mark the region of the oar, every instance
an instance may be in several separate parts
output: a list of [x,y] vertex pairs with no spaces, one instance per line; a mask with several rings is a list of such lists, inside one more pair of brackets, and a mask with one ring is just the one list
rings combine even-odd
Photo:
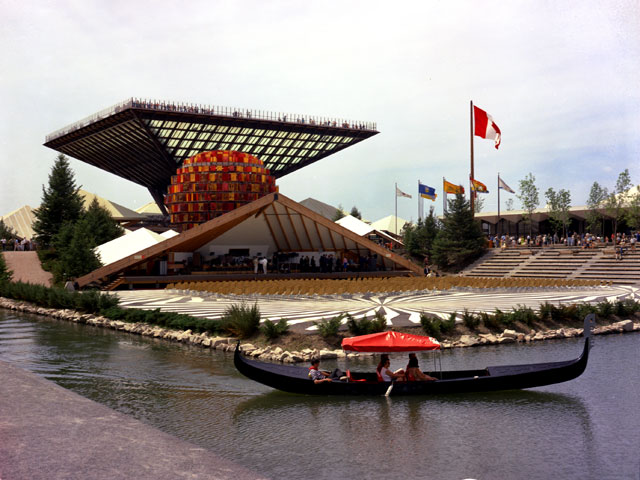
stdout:
[[391,384],[388,388],[385,394],[386,397],[390,396],[390,394],[393,388],[394,384],[394,379],[393,381],[392,379]]

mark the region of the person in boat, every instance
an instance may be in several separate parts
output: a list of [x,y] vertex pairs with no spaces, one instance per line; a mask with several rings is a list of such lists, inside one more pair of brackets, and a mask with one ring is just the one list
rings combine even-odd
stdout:
[[332,380],[330,377],[331,374],[328,372],[319,370],[319,364],[320,362],[318,358],[313,358],[311,361],[311,365],[309,368],[309,376],[315,384],[326,382],[331,382]]
[[418,360],[415,353],[409,353],[409,362],[405,370],[405,373],[407,381],[433,381],[437,380],[436,378],[423,373],[419,367]]
[[380,362],[377,368],[378,377],[383,381],[388,382],[395,380],[400,381],[405,381],[405,371],[401,369],[397,370],[393,372],[389,369],[390,365],[390,360],[388,354],[382,354]]

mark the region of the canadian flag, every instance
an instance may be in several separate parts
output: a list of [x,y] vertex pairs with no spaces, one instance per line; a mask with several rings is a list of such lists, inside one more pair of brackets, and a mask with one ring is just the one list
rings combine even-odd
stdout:
[[482,138],[489,139],[494,139],[495,143],[495,148],[498,149],[501,141],[501,132],[499,128],[495,123],[490,115],[489,115],[483,110],[473,105],[474,115],[474,134]]

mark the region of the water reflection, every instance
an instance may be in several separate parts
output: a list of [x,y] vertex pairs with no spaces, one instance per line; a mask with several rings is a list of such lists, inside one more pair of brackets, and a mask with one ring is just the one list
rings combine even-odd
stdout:
[[[640,396],[640,369],[637,364],[639,335],[599,338],[586,373],[572,382],[534,390],[425,397],[307,397],[278,392],[242,377],[234,368],[231,355],[89,327],[25,317],[7,316],[0,312],[0,355],[2,359],[45,375],[66,387],[273,478],[507,478],[634,478],[639,468],[636,454],[640,445],[640,418],[637,414],[637,400]],[[575,340],[531,346],[508,346],[447,353],[446,368],[465,368],[469,365],[533,362],[571,358],[580,345]],[[373,358],[360,363],[365,370]]]

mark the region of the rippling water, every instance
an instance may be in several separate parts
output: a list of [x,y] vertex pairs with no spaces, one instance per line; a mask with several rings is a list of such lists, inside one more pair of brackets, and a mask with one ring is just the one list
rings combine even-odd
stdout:
[[[640,334],[597,337],[586,373],[572,382],[532,390],[424,398],[328,398],[306,397],[277,392],[238,375],[230,355],[92,327],[0,311],[0,359],[38,373],[78,393],[208,449],[271,478],[304,479],[366,478],[505,479],[639,479],[640,471]],[[444,369],[469,368],[503,364],[565,360],[579,356],[582,339],[533,344],[444,351],[442,361]],[[356,368],[372,368],[371,360],[363,360]],[[391,368],[404,366],[405,358],[398,358]],[[426,369],[430,357],[422,357],[421,363]]]

